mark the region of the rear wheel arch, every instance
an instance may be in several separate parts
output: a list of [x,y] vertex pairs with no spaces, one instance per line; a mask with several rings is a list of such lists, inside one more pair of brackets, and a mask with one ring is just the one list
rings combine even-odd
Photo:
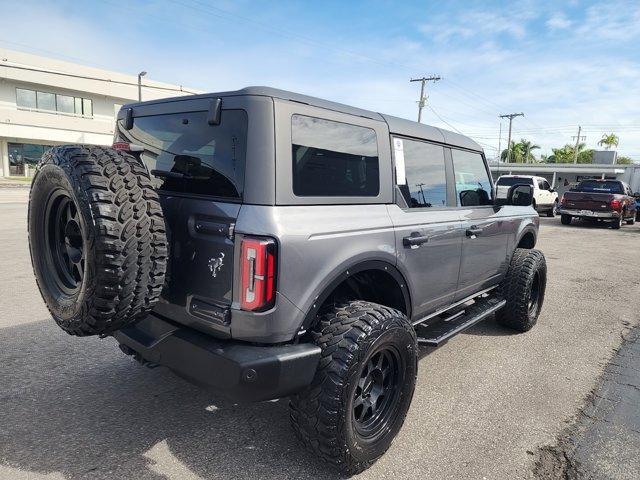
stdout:
[[516,248],[532,249],[535,247],[537,238],[535,232],[531,229],[525,229],[521,234],[516,245]]
[[320,312],[327,306],[346,299],[349,295],[351,300],[365,300],[394,308],[402,312],[410,318],[412,313],[410,292],[404,275],[391,263],[381,260],[371,260],[358,263],[345,268],[335,276],[316,298],[304,319],[302,328],[307,329],[312,326]]

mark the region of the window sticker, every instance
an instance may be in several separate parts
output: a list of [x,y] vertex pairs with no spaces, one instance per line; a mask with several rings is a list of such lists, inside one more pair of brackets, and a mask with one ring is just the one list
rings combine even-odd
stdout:
[[394,151],[396,174],[396,185],[402,185],[406,184],[405,160],[404,159],[404,149],[403,140],[398,138],[394,138]]

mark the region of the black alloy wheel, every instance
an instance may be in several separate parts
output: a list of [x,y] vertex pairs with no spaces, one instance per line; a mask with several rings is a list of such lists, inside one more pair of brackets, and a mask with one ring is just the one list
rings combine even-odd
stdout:
[[397,398],[400,392],[399,386],[404,376],[400,368],[401,362],[399,354],[394,345],[385,345],[373,353],[364,364],[353,396],[352,418],[358,434],[364,439],[375,439],[379,434],[387,429],[389,423],[393,421],[398,410],[399,404]]
[[43,252],[50,267],[51,279],[61,294],[70,296],[77,292],[81,285],[84,277],[85,259],[85,249],[83,237],[83,230],[77,206],[72,198],[63,190],[56,190],[50,195],[45,212],[45,232],[47,249]]

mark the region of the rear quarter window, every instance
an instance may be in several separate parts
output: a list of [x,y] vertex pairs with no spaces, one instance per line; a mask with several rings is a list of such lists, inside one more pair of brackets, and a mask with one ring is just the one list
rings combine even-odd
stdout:
[[122,121],[118,122],[119,139],[145,147],[141,157],[154,177],[154,186],[161,191],[203,195],[241,200],[244,180],[248,115],[244,110],[222,110],[220,125],[210,125],[207,121],[207,112],[189,112],[161,115],[135,117],[132,130],[125,130],[122,125]]
[[291,120],[292,144],[293,191],[296,196],[334,197],[339,196],[376,197],[380,191],[379,163],[376,132],[369,128],[302,115],[293,115]]

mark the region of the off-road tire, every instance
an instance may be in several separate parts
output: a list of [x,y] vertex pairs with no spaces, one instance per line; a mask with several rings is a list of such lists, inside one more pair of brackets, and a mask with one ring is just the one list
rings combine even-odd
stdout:
[[[403,423],[414,392],[417,370],[417,341],[415,331],[406,316],[399,311],[377,304],[361,301],[352,301],[337,307],[331,312],[321,317],[319,323],[311,334],[312,340],[322,348],[321,358],[313,381],[308,389],[290,399],[290,416],[293,428],[303,444],[311,451],[346,475],[356,474],[366,469],[387,450]],[[368,363],[380,349],[388,347],[396,349],[401,358],[398,370],[401,375],[396,388],[389,388],[389,401],[395,410],[373,441],[361,436],[353,408],[359,389],[359,382],[369,367]]]
[[[546,274],[547,270],[545,258],[541,251],[534,249],[525,249],[517,248],[513,254],[507,274],[500,287],[500,293],[506,301],[506,306],[496,313],[496,318],[499,323],[507,327],[523,332],[530,330],[536,323],[543,304],[546,285]],[[532,306],[532,301],[537,302]]]
[[[34,273],[43,298],[56,323],[69,334],[81,336],[109,334],[142,318],[151,310],[159,298],[164,283],[167,261],[167,243],[164,220],[158,197],[151,185],[149,174],[141,162],[129,154],[104,147],[75,145],[56,147],[45,153],[36,171],[30,193],[28,223],[30,252]],[[64,202],[65,212],[57,212],[60,202]]]
[[572,224],[571,223],[572,219],[571,215],[561,214],[561,224],[566,225]]
[[632,217],[626,220],[627,225],[634,225],[636,221],[636,218],[635,213]]

